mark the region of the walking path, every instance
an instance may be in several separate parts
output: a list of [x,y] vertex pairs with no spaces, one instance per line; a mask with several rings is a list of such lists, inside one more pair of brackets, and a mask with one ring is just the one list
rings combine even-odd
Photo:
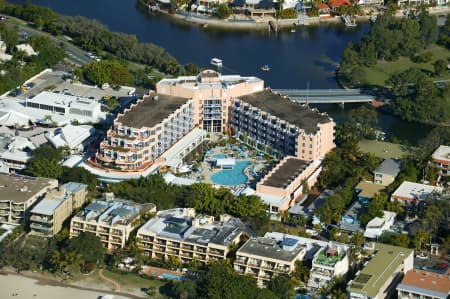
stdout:
[[100,269],[98,273],[100,278],[114,285],[114,289],[116,292],[120,292],[121,287],[119,283],[116,281],[106,277],[103,273],[103,269]]

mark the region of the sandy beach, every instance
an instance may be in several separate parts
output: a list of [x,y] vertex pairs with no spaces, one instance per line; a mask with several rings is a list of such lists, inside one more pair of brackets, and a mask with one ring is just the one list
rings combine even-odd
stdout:
[[[45,285],[40,283],[37,279],[28,278],[23,276],[10,274],[8,275],[0,275],[0,298],[4,299],[6,298],[10,298],[51,299],[55,298],[56,299],[62,298],[67,299],[96,299],[100,296],[110,294],[107,292],[99,292],[76,289],[68,286],[66,287]],[[129,297],[114,295],[114,299],[126,299]],[[17,297],[12,295],[17,292]]]

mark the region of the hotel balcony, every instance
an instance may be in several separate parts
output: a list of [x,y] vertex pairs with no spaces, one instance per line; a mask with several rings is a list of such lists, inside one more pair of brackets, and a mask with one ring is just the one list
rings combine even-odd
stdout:
[[53,217],[46,217],[34,215],[30,217],[30,220],[35,222],[48,223],[53,223]]
[[7,216],[11,213],[10,212],[9,210],[0,210],[0,216]]
[[2,202],[1,204],[0,202],[0,209],[8,209],[9,210],[10,209],[10,205],[11,204]]
[[46,232],[52,230],[52,226],[48,226],[42,225],[36,223],[32,223],[30,226],[30,228],[36,230],[40,231],[44,231]]

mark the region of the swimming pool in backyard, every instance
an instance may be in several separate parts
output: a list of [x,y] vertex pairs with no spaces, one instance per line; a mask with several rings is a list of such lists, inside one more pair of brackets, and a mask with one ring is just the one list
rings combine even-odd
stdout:
[[247,182],[248,178],[244,173],[244,169],[250,164],[250,161],[237,161],[233,169],[227,169],[221,170],[211,176],[211,179],[215,184],[227,186],[233,186],[243,184]]

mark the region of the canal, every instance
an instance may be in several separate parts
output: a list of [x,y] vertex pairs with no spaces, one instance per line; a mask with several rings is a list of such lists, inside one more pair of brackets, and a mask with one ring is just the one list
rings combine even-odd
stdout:
[[[331,24],[318,26],[300,27],[294,32],[287,30],[275,34],[265,30],[257,31],[233,31],[200,27],[173,21],[167,16],[151,15],[134,0],[31,0],[32,3],[49,7],[62,14],[75,16],[80,15],[95,19],[106,25],[111,30],[136,35],[140,42],[151,42],[164,48],[182,63],[192,62],[200,66],[207,67],[211,58],[218,57],[223,59],[225,73],[239,73],[243,75],[255,75],[265,80],[267,86],[274,88],[305,88],[309,84],[310,88],[337,88],[338,85],[334,77],[335,69],[340,60],[340,54],[347,44],[359,40],[369,28],[369,24],[360,25],[355,28],[347,28],[342,25]],[[429,132],[430,128],[423,125],[408,123],[392,116],[379,113],[379,124],[386,133],[414,143]],[[345,121],[349,111],[359,105],[346,105],[344,110],[337,105],[318,105],[319,110],[328,112],[337,122]],[[270,72],[261,72],[260,67],[266,64],[270,66]],[[23,2],[18,0],[10,2]]]

